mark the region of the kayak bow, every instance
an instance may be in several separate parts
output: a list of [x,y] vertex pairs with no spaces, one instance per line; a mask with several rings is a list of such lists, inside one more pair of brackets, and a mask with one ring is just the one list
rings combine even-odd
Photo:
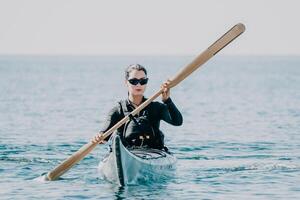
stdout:
[[143,181],[156,181],[170,176],[174,171],[176,160],[175,156],[165,151],[156,149],[142,148],[132,148],[128,149],[123,145],[119,136],[115,136],[112,141],[112,150],[104,160],[100,162],[98,168],[102,176],[109,181],[115,183],[122,186],[127,185],[136,184]]

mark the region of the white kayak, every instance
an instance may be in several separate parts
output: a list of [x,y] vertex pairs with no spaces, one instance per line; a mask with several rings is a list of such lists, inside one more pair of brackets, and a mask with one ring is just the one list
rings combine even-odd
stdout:
[[136,148],[128,149],[123,145],[119,136],[115,136],[112,141],[112,152],[100,162],[98,168],[102,176],[110,182],[118,184],[122,186],[127,185],[136,184],[140,182],[147,182],[156,181],[168,177],[172,176],[175,167],[176,159],[173,155],[165,151],[161,150],[145,148]]

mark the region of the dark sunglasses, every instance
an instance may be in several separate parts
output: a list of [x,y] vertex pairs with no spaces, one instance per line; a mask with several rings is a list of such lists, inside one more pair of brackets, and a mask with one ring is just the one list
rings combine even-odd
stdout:
[[134,78],[130,79],[129,78],[128,82],[133,85],[137,85],[139,82],[142,86],[143,85],[147,84],[148,80],[148,78],[142,78],[140,79]]

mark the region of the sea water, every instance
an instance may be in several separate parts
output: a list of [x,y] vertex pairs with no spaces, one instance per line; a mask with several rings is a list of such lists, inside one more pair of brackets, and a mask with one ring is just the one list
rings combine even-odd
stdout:
[[195,56],[0,56],[0,199],[118,199],[300,199],[300,57],[268,56],[224,56],[218,55],[171,90],[171,97],[183,115],[184,124],[178,128],[162,122],[161,128],[165,134],[166,144],[178,159],[175,175],[167,181],[155,182],[126,187],[119,187],[102,179],[97,172],[97,165],[107,152],[107,145],[100,145],[92,152],[57,181],[43,181],[41,175],[48,172],[90,140],[100,129],[109,110],[121,99],[126,98],[127,92],[124,83],[124,68],[130,64],[139,62],[148,69],[149,82],[147,86],[146,97],[150,97],[157,91],[163,81],[173,76],[184,66],[192,60]]

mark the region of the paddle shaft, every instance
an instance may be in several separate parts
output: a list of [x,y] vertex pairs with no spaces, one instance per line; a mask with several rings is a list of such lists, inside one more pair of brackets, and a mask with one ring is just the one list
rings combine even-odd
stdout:
[[[189,64],[176,74],[171,80],[169,87],[170,89],[178,84],[207,61],[232,41],[245,31],[245,26],[240,23],[233,27],[219,39],[203,52],[197,57]],[[46,180],[55,180],[66,172],[74,165],[82,159],[98,145],[95,143],[89,142],[83,146],[76,152],[52,170],[46,175]],[[130,114],[134,116],[138,113],[155,99],[160,96],[164,89],[160,89],[158,92],[144,102],[134,110]],[[114,131],[120,127],[129,120],[129,116],[125,116],[125,117],[103,134],[103,140],[111,135]]]

